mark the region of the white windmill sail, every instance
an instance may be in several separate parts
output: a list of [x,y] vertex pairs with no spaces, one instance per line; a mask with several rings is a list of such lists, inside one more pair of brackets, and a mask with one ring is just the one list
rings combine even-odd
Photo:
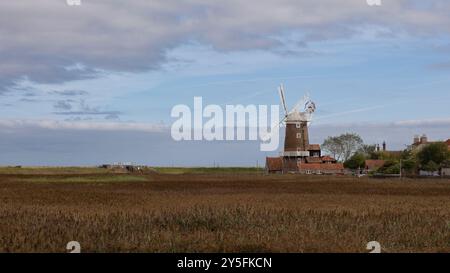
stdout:
[[286,122],[307,122],[307,126],[311,123],[316,107],[315,103],[311,100],[308,92],[303,98],[299,100],[289,112],[287,110],[287,106],[285,97],[285,93],[283,84],[280,84],[278,89],[282,106],[284,111],[285,115],[279,123],[273,124],[269,133],[260,137],[262,141],[266,141],[270,139],[272,135],[275,130],[279,130],[280,125]]
[[282,83],[279,88],[278,87],[281,102],[285,113],[285,116],[289,115],[288,114],[286,103],[284,91],[284,87]]

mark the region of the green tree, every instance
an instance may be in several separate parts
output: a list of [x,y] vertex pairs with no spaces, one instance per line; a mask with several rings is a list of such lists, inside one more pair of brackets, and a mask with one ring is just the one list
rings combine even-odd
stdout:
[[439,169],[439,165],[433,161],[432,160],[428,162],[421,168],[425,171],[432,172],[438,171]]
[[400,166],[399,164],[395,164],[385,169],[384,173],[387,174],[399,174],[400,172]]
[[426,166],[429,162],[433,162],[439,166],[441,166],[445,161],[450,159],[450,152],[449,152],[447,144],[443,142],[436,142],[438,143],[433,143],[426,146],[420,151],[417,155],[418,160],[422,168]]
[[393,160],[389,160],[385,162],[385,163],[378,171],[379,173],[388,174],[399,174],[400,172],[400,163],[397,161]]
[[358,152],[364,154],[367,160],[368,159],[378,159],[378,154],[376,150],[376,145],[372,145],[362,144]]
[[442,163],[441,164],[442,167],[446,168],[450,168],[450,158],[446,160]]
[[418,163],[417,158],[415,153],[413,153],[412,149],[406,149],[401,153],[402,167],[402,171],[403,171],[407,174],[413,174],[417,171],[418,167]]
[[365,163],[366,157],[365,155],[359,152],[357,152],[349,159],[344,163],[344,167],[347,168],[354,170],[358,169],[359,168],[363,168],[365,167]]
[[407,159],[402,161],[402,170],[406,171],[408,173],[413,173],[417,168],[417,161],[413,158],[409,159]]
[[415,156],[412,151],[411,149],[407,149],[403,150],[403,151],[401,155],[401,158],[404,160],[408,160],[414,158],[415,158]]

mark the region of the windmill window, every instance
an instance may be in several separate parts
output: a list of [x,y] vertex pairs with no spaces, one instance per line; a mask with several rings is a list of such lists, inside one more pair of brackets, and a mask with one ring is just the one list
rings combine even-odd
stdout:
[[297,133],[296,136],[299,140],[301,137],[301,133]]

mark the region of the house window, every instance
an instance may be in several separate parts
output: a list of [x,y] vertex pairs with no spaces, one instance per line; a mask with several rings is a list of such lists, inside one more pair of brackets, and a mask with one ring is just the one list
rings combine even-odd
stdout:
[[306,170],[306,174],[311,174],[312,173],[311,170]]
[[301,137],[301,133],[297,133],[296,135],[297,139],[300,139]]

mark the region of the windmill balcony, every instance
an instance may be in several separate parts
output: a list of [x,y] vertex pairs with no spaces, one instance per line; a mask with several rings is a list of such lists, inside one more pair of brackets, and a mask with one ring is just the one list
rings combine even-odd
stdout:
[[306,157],[310,156],[310,152],[308,151],[285,151],[280,154],[284,157]]

